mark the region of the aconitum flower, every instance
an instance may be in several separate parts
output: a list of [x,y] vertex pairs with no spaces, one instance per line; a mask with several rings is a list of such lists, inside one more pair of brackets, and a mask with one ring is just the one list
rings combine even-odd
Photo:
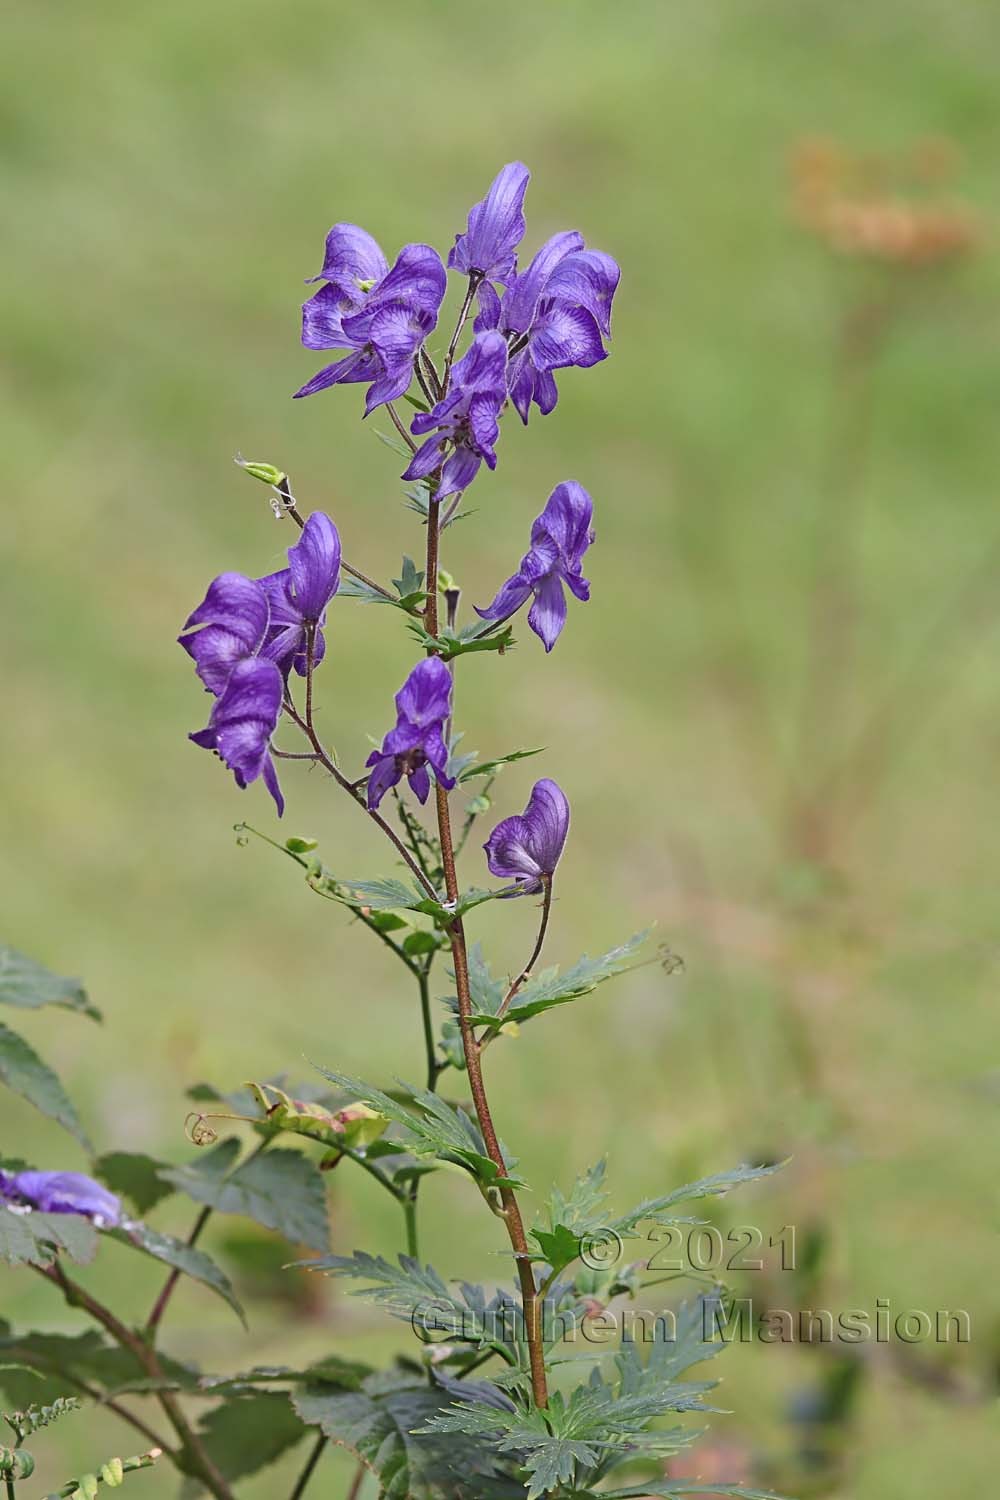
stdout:
[[284,803],[270,751],[270,742],[280,715],[284,691],[284,680],[278,665],[259,656],[236,662],[221,693],[215,700],[207,728],[188,736],[196,745],[214,752],[233,773],[238,786],[242,789],[261,776],[275,803],[280,817],[283,812]]
[[370,809],[377,809],[384,795],[406,775],[411,788],[422,804],[426,801],[431,787],[427,765],[432,768],[440,785],[449,791],[455,784],[454,778],[447,776],[448,752],[444,737],[444,727],[451,714],[452,677],[447,667],[438,657],[427,657],[416,665],[395,697],[397,720],[395,728],[386,735],[380,748],[371,753],[365,765],[371,768],[367,786],[367,802]]
[[444,464],[436,495],[439,500],[468,488],[484,460],[494,470],[497,462],[495,446],[499,433],[499,413],[506,400],[507,343],[498,332],[480,333],[454,367],[448,394],[427,413],[418,413],[410,426],[415,435],[434,434],[418,448],[402,478],[422,479]]
[[591,524],[593,507],[590,494],[575,481],[565,481],[554,489],[543,510],[532,525],[530,551],[522,558],[519,570],[502,585],[492,603],[476,612],[484,619],[494,621],[510,618],[532,595],[534,600],[528,616],[529,626],[542,641],[547,652],[551,650],[565,623],[567,611],[564,583],[580,601],[590,600],[590,584],[582,575],[582,558],[595,538]]
[[611,304],[621,275],[617,263],[605,253],[586,250],[581,234],[571,231],[552,236],[510,285],[502,300],[488,283],[480,288],[480,313],[474,325],[477,332],[496,328],[508,338],[511,353],[507,375],[510,397],[525,424],[533,401],[544,415],[552,411],[559,400],[553,370],[570,366],[589,367],[608,357],[601,335],[610,337]]
[[98,1227],[116,1228],[121,1218],[121,1206],[119,1198],[102,1185],[86,1175],[74,1172],[24,1170],[17,1173],[0,1172],[0,1197],[13,1204],[22,1204],[43,1212],[83,1215]]
[[317,279],[327,283],[303,305],[302,342],[309,349],[346,349],[350,353],[321,370],[294,395],[299,399],[340,383],[369,382],[365,413],[406,393],[412,377],[414,356],[427,335],[434,329],[446,286],[446,272],[437,252],[430,246],[418,243],[404,246],[391,270],[377,242],[357,225],[336,224],[327,235],[324,265]]
[[194,660],[197,674],[208,691],[218,695],[223,691],[231,673],[238,662],[255,656],[266,639],[270,616],[267,593],[261,583],[234,572],[219,575],[210,585],[204,600],[186,620],[183,633],[177,640]]
[[488,867],[493,875],[516,882],[520,887],[519,895],[536,892],[553,876],[563,850],[570,822],[570,810],[567,798],[555,781],[545,778],[535,783],[523,814],[508,817],[496,826],[485,845]]
[[528,168],[519,162],[512,162],[503,167],[491,185],[486,197],[470,210],[466,232],[458,234],[448,258],[448,267],[474,277],[509,285],[516,267],[516,252],[525,232],[523,202],[530,175]]
[[316,511],[307,519],[298,542],[288,549],[288,568],[258,580],[267,597],[269,611],[267,634],[261,653],[265,658],[275,661],[286,676],[291,666],[303,677],[308,673],[307,650],[309,631],[313,633],[313,665],[319,665],[325,654],[324,624],[326,607],[338,590],[340,580],[341,542],[336,526],[324,512]]

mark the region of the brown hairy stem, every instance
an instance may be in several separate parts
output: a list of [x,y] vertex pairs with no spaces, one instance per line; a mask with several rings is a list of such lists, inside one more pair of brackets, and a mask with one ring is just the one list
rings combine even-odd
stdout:
[[[473,1007],[470,988],[466,939],[461,917],[450,923],[449,932],[459,1010],[459,1023],[474,1108],[488,1155],[503,1178],[507,1170],[491,1114],[482,1071],[481,1058],[472,1023]],[[521,1213],[515,1193],[510,1187],[499,1187],[502,1213],[514,1254],[521,1290],[533,1396],[536,1406],[545,1407],[548,1401],[541,1310]],[[434,497],[429,502],[426,567],[427,629],[432,636],[438,631],[438,565],[440,502]],[[435,786],[436,808],[446,890],[449,903],[456,903],[459,895],[448,794],[438,781]]]

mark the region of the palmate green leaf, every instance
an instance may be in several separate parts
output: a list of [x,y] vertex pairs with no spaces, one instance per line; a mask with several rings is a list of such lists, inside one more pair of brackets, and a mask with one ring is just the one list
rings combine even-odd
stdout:
[[719,1173],[685,1185],[662,1196],[645,1200],[627,1214],[611,1220],[608,1226],[619,1235],[626,1236],[634,1233],[639,1224],[646,1222],[675,1222],[673,1218],[664,1218],[666,1211],[681,1202],[712,1196],[723,1196],[735,1187],[770,1176],[781,1169],[785,1163],[781,1162],[761,1166],[741,1165],[731,1171]]
[[[584,956],[569,969],[561,973],[557,966],[545,970],[521,989],[506,1013],[505,1021],[523,1022],[555,1006],[567,1003],[593,991],[599,984],[632,968],[636,952],[649,935],[648,930],[635,935],[623,944],[594,959]],[[489,1024],[493,1017],[485,1013],[475,1018],[477,1024]]]
[[439,1095],[400,1081],[400,1087],[405,1093],[412,1108],[380,1090],[357,1079],[320,1066],[319,1070],[326,1078],[359,1102],[364,1103],[407,1131],[405,1148],[417,1156],[430,1156],[466,1169],[484,1186],[526,1187],[524,1181],[512,1173],[516,1163],[500,1144],[506,1170],[502,1176],[488,1154],[479,1128],[464,1110],[450,1104]]
[[123,1244],[130,1246],[201,1283],[223,1298],[246,1326],[245,1315],[228,1278],[218,1265],[203,1251],[171,1236],[158,1232],[139,1220],[125,1220],[116,1228],[104,1232]]
[[419,620],[414,619],[408,622],[408,628],[422,648],[433,652],[446,662],[471,652],[504,652],[514,648],[513,627],[509,626],[493,634],[483,635],[481,625],[463,627],[459,632],[445,627],[436,635],[429,633]]
[[182,1166],[160,1168],[160,1177],[196,1201],[222,1213],[242,1215],[282,1235],[293,1244],[304,1244],[321,1252],[330,1246],[325,1187],[316,1164],[296,1150],[272,1149],[232,1169],[240,1148],[238,1140],[222,1142],[208,1154]]
[[105,1154],[97,1158],[93,1165],[94,1175],[115,1192],[128,1198],[139,1214],[145,1214],[164,1198],[170,1196],[175,1190],[172,1184],[164,1181],[160,1174],[164,1164],[145,1154],[119,1151]]
[[547,1220],[532,1227],[531,1234],[546,1262],[556,1271],[561,1270],[579,1256],[583,1236],[604,1227],[607,1216],[604,1210],[608,1195],[604,1188],[606,1161],[602,1159],[578,1179],[567,1196],[556,1187],[552,1189],[546,1209]]
[[10,947],[0,947],[0,1003],[30,1009],[53,1005],[80,1012],[98,1021],[102,1019],[100,1011],[90,1001],[79,979],[59,976]]
[[[351,1294],[372,1300],[398,1318],[412,1324],[416,1319],[428,1333],[442,1334],[448,1339],[470,1344],[476,1348],[510,1348],[516,1335],[517,1308],[508,1298],[488,1300],[482,1287],[463,1285],[460,1293],[451,1289],[433,1267],[422,1265],[412,1257],[400,1255],[396,1266],[381,1257],[357,1251],[351,1256],[328,1255],[323,1259],[301,1263],[309,1269],[370,1283]],[[510,1338],[500,1337],[500,1333],[509,1333]]]
[[296,1413],[286,1392],[256,1391],[246,1395],[231,1396],[203,1416],[197,1431],[210,1456],[229,1481],[238,1480],[269,1466],[306,1436],[306,1426]]
[[418,1430],[446,1408],[450,1396],[409,1379],[393,1378],[392,1374],[369,1378],[360,1392],[340,1393],[317,1387],[293,1394],[292,1403],[302,1421],[319,1427],[332,1443],[351,1452],[377,1479],[381,1500],[519,1500],[523,1500],[523,1487],[511,1476],[505,1460],[477,1441]]
[[69,1131],[90,1154],[92,1148],[74,1107],[57,1076],[24,1039],[0,1023],[0,1081]]
[[0,1259],[9,1265],[28,1264],[43,1266],[51,1264],[58,1250],[62,1250],[77,1264],[86,1264],[93,1260],[98,1246],[97,1232],[89,1220],[79,1215],[46,1213],[34,1210],[19,1212],[0,1202]]

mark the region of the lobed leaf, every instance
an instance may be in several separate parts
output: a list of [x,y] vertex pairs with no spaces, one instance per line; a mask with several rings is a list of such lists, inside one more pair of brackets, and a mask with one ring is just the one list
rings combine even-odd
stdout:
[[51,1264],[58,1250],[62,1250],[77,1264],[88,1264],[97,1252],[97,1232],[88,1219],[77,1215],[45,1213],[33,1210],[17,1211],[0,1202],[0,1259],[10,1265],[27,1264],[46,1266]]
[[228,1278],[218,1265],[203,1251],[171,1236],[158,1232],[139,1220],[126,1220],[116,1228],[104,1232],[121,1243],[130,1246],[203,1284],[226,1301],[246,1327],[245,1315]]
[[293,1244],[304,1244],[321,1252],[330,1246],[325,1187],[318,1166],[297,1150],[275,1149],[254,1157],[232,1170],[234,1158],[239,1152],[238,1140],[224,1142],[206,1156],[181,1166],[160,1168],[161,1178],[193,1199],[222,1213],[246,1216],[268,1229],[277,1231]]

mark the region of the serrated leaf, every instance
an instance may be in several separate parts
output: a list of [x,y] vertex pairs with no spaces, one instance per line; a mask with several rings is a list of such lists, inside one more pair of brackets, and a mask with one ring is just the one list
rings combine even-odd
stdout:
[[160,1176],[163,1164],[144,1153],[112,1152],[98,1157],[94,1163],[94,1174],[115,1192],[128,1198],[139,1214],[146,1214],[160,1201],[174,1192],[174,1187]]
[[59,1006],[85,1014],[98,1021],[102,1019],[100,1011],[90,1001],[82,984],[78,979],[59,976],[11,947],[0,947],[0,1003],[31,1009],[52,1005]]
[[402,560],[401,577],[392,580],[394,586],[401,599],[405,601],[418,597],[422,597],[423,572],[418,571],[411,557],[404,555]]
[[659,1222],[666,1210],[681,1202],[712,1196],[723,1196],[735,1187],[770,1176],[781,1169],[785,1163],[780,1162],[764,1166],[742,1165],[730,1171],[716,1174],[685,1185],[659,1197],[644,1200],[627,1214],[611,1221],[608,1227],[621,1235],[631,1235],[642,1222]]
[[203,1416],[198,1428],[198,1434],[218,1468],[231,1481],[243,1478],[272,1464],[306,1435],[306,1429],[284,1392],[265,1392],[230,1397]]
[[44,1213],[34,1210],[18,1211],[0,1202],[0,1259],[13,1266],[20,1264],[50,1265],[57,1250],[62,1250],[78,1264],[87,1264],[95,1257],[98,1242],[97,1232],[88,1219],[77,1215]]
[[[523,986],[506,1013],[505,1020],[521,1023],[555,1006],[567,1003],[591,992],[600,984],[631,969],[636,952],[649,935],[648,930],[635,935],[626,942],[593,959],[584,955],[569,969],[562,972],[556,967],[549,968]],[[491,1017],[485,1015],[475,1018],[477,1024],[488,1023]]]
[[292,1403],[303,1422],[319,1427],[331,1442],[351,1452],[377,1479],[382,1500],[510,1500],[522,1491],[509,1477],[503,1461],[479,1443],[415,1431],[445,1407],[449,1398],[423,1384],[395,1382],[386,1377],[372,1377],[360,1392],[340,1394],[316,1388],[293,1394]]
[[92,1148],[74,1107],[57,1076],[24,1039],[0,1023],[0,1081],[29,1101],[39,1110],[69,1131],[90,1154]]
[[535,749],[519,750],[479,764],[459,775],[458,780],[463,783],[478,777],[496,775],[505,765],[543,753],[544,746]]
[[116,1228],[104,1232],[121,1243],[132,1247],[204,1285],[224,1299],[246,1326],[245,1315],[227,1276],[205,1252],[171,1236],[158,1232],[139,1220],[125,1220]]
[[500,1144],[506,1170],[502,1175],[488,1155],[478,1126],[463,1109],[454,1107],[435,1093],[401,1082],[400,1086],[414,1107],[409,1107],[381,1090],[352,1077],[317,1065],[323,1076],[360,1102],[367,1105],[407,1131],[406,1149],[417,1155],[429,1155],[465,1168],[485,1186],[507,1185],[523,1187],[525,1182],[512,1174],[515,1163]]
[[232,1159],[230,1152],[210,1163],[198,1160],[185,1166],[161,1168],[161,1177],[193,1199],[219,1212],[247,1216],[264,1227],[282,1234],[292,1245],[303,1244],[322,1252],[330,1247],[325,1188],[318,1166],[298,1151],[273,1148],[231,1171]]
[[602,1500],[645,1500],[649,1497],[671,1497],[702,1494],[714,1496],[741,1497],[745,1500],[785,1500],[773,1491],[746,1487],[739,1484],[709,1484],[681,1481],[665,1482],[651,1481],[644,1484],[617,1489],[600,1491]]
[[318,1382],[345,1390],[359,1389],[364,1378],[372,1373],[371,1367],[362,1363],[340,1359],[336,1356],[328,1356],[305,1367],[271,1366],[256,1366],[247,1371],[225,1376],[206,1376],[201,1379],[198,1388],[208,1394],[240,1394],[247,1393],[258,1387],[266,1387],[276,1384],[314,1384]]

